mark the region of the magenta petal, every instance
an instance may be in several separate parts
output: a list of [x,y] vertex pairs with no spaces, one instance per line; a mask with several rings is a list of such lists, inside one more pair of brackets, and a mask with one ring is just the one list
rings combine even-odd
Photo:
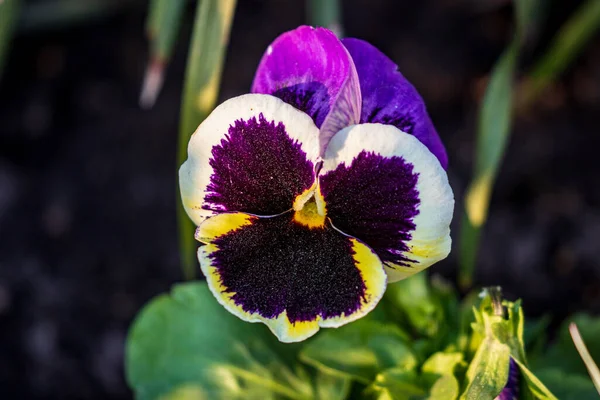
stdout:
[[447,168],[448,160],[444,146],[441,141],[426,110],[423,100],[416,90],[399,71],[396,64],[376,48],[363,40],[350,38],[341,40],[352,56],[360,81],[360,87],[362,98],[361,123],[378,123],[394,125],[402,131],[413,135],[427,147],[439,160],[443,168]]
[[302,26],[280,36],[269,46],[260,63],[252,87],[252,92],[273,95],[310,115],[321,132],[320,144],[322,154],[331,137],[344,127],[358,123],[360,119],[361,101],[358,76],[350,55],[339,39],[328,29]]

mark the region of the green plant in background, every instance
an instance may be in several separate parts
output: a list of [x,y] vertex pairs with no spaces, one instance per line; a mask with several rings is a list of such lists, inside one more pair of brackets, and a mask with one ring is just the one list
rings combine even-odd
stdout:
[[492,73],[482,102],[478,120],[475,154],[474,176],[465,194],[465,210],[461,222],[459,257],[459,283],[462,288],[468,288],[472,285],[481,233],[488,216],[488,209],[495,180],[507,147],[515,110],[524,110],[539,96],[542,91],[562,73],[580,52],[588,41],[600,27],[600,2],[596,0],[586,0],[557,34],[549,49],[532,68],[520,85],[514,84],[516,75],[519,50],[528,39],[528,32],[535,28],[540,8],[543,4],[537,0],[514,1],[516,26],[515,38],[499,59]]
[[[422,273],[394,285],[373,313],[359,321],[335,330],[328,330],[301,344],[281,344],[264,326],[244,323],[227,312],[214,301],[205,282],[188,283],[175,286],[171,294],[159,296],[143,309],[133,326],[128,340],[126,360],[128,381],[139,399],[336,399],[359,398],[384,399],[492,399],[507,387],[510,359],[518,366],[518,378],[514,381],[521,399],[557,399],[541,381],[547,383],[560,399],[597,399],[597,394],[571,341],[561,333],[559,341],[544,355],[528,356],[533,344],[525,346],[524,335],[525,323],[520,303],[503,300],[495,290],[484,291],[482,296],[467,296],[461,303],[451,287],[438,279],[430,280]],[[581,315],[574,319],[588,339],[592,353],[599,347],[598,321]],[[405,293],[417,296],[422,312],[414,312],[415,299]]]

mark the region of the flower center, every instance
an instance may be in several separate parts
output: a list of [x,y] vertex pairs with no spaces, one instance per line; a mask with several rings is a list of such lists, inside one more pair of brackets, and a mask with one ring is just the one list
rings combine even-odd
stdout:
[[325,223],[325,215],[320,215],[315,198],[313,196],[306,202],[301,210],[295,211],[293,220],[312,229],[315,228],[322,228]]
[[317,188],[316,182],[312,187],[301,194],[295,199],[293,208],[294,210],[294,221],[311,229],[318,228],[323,228],[325,225],[326,210],[324,201]]

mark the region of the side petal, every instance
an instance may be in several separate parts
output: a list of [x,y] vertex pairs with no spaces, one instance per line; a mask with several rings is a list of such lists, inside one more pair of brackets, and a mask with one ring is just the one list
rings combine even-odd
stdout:
[[344,127],[358,123],[360,119],[361,102],[360,87],[357,73],[349,53],[334,33],[326,29],[302,26],[278,37],[267,49],[258,67],[252,87],[252,92],[270,94],[280,98],[286,102],[310,115],[321,130],[321,148],[322,152],[333,135]]
[[202,270],[212,292],[220,303],[231,313],[248,322],[264,322],[281,342],[297,342],[312,336],[322,327],[337,327],[362,317],[375,307],[385,291],[387,277],[380,260],[371,249],[356,239],[341,234],[333,228],[311,229],[294,222],[290,213],[270,218],[263,218],[241,213],[225,213],[207,219],[197,230],[196,238],[207,244],[199,249],[198,256]]
[[442,142],[431,121],[422,98],[412,84],[399,72],[396,64],[375,47],[360,39],[348,38],[341,41],[351,54],[359,76],[362,99],[361,123],[378,123],[394,125],[402,131],[413,135],[423,143],[438,159],[446,170],[448,162],[448,157]]
[[445,172],[433,154],[413,136],[402,132],[391,125],[373,124],[362,124],[344,129],[333,137],[327,150],[319,180],[319,191],[325,202],[327,215],[337,229],[361,240],[375,251],[384,264],[390,282],[402,279],[426,268],[449,255],[451,243],[449,226],[452,218],[454,202],[453,195]]
[[314,184],[314,161],[318,156],[318,129],[307,115],[273,96],[256,94],[250,94],[231,99],[218,106],[205,120],[191,137],[188,148],[188,158],[179,171],[180,187],[183,205],[190,218],[198,225],[206,218],[218,212],[239,211],[260,215],[275,215],[291,209],[295,198]]

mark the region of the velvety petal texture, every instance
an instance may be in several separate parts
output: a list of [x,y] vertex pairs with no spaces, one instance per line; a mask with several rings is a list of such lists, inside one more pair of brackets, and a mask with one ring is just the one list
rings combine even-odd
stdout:
[[336,36],[327,29],[302,26],[294,30],[282,34],[269,46],[260,63],[252,87],[252,92],[274,95],[311,116],[321,131],[320,140],[320,149],[322,154],[331,137],[345,127],[359,122],[361,109],[360,87],[357,73],[349,53]]
[[413,135],[418,139],[436,156],[443,167],[447,168],[448,160],[446,152],[429,116],[422,98],[412,84],[399,72],[396,64],[371,44],[359,39],[349,38],[341,40],[350,53],[359,76],[362,98],[361,123],[379,123],[393,125],[402,131]]
[[383,294],[386,286],[386,274],[380,261],[371,249],[356,239],[342,235],[330,226],[311,229],[294,221],[290,213],[270,218],[262,218],[242,213],[224,213],[206,220],[197,230],[196,238],[207,245],[200,248],[198,254],[203,272],[207,278],[211,290],[221,304],[238,317],[250,322],[264,322],[282,342],[293,342],[303,340],[313,335],[322,327],[337,327],[365,315],[376,305]]
[[497,396],[495,400],[519,400],[519,385],[520,381],[519,376],[520,375],[519,368],[515,361],[511,357],[509,365],[509,375],[508,380],[506,384],[501,393]]
[[275,97],[257,94],[250,94],[231,99],[218,106],[198,128],[191,138],[188,149],[188,158],[179,170],[181,195],[185,210],[197,226],[207,217],[219,212],[238,211],[261,215],[276,215],[292,208],[292,203],[298,195],[312,186],[315,180],[314,163],[318,155],[318,130],[309,116]]
[[451,244],[449,225],[452,219],[454,204],[453,194],[448,182],[447,175],[434,155],[416,138],[390,125],[374,124],[361,124],[344,129],[334,136],[328,147],[319,179],[319,189],[325,203],[326,215],[337,229],[362,241],[373,249],[385,265],[390,283],[402,279],[430,266],[448,255]]

